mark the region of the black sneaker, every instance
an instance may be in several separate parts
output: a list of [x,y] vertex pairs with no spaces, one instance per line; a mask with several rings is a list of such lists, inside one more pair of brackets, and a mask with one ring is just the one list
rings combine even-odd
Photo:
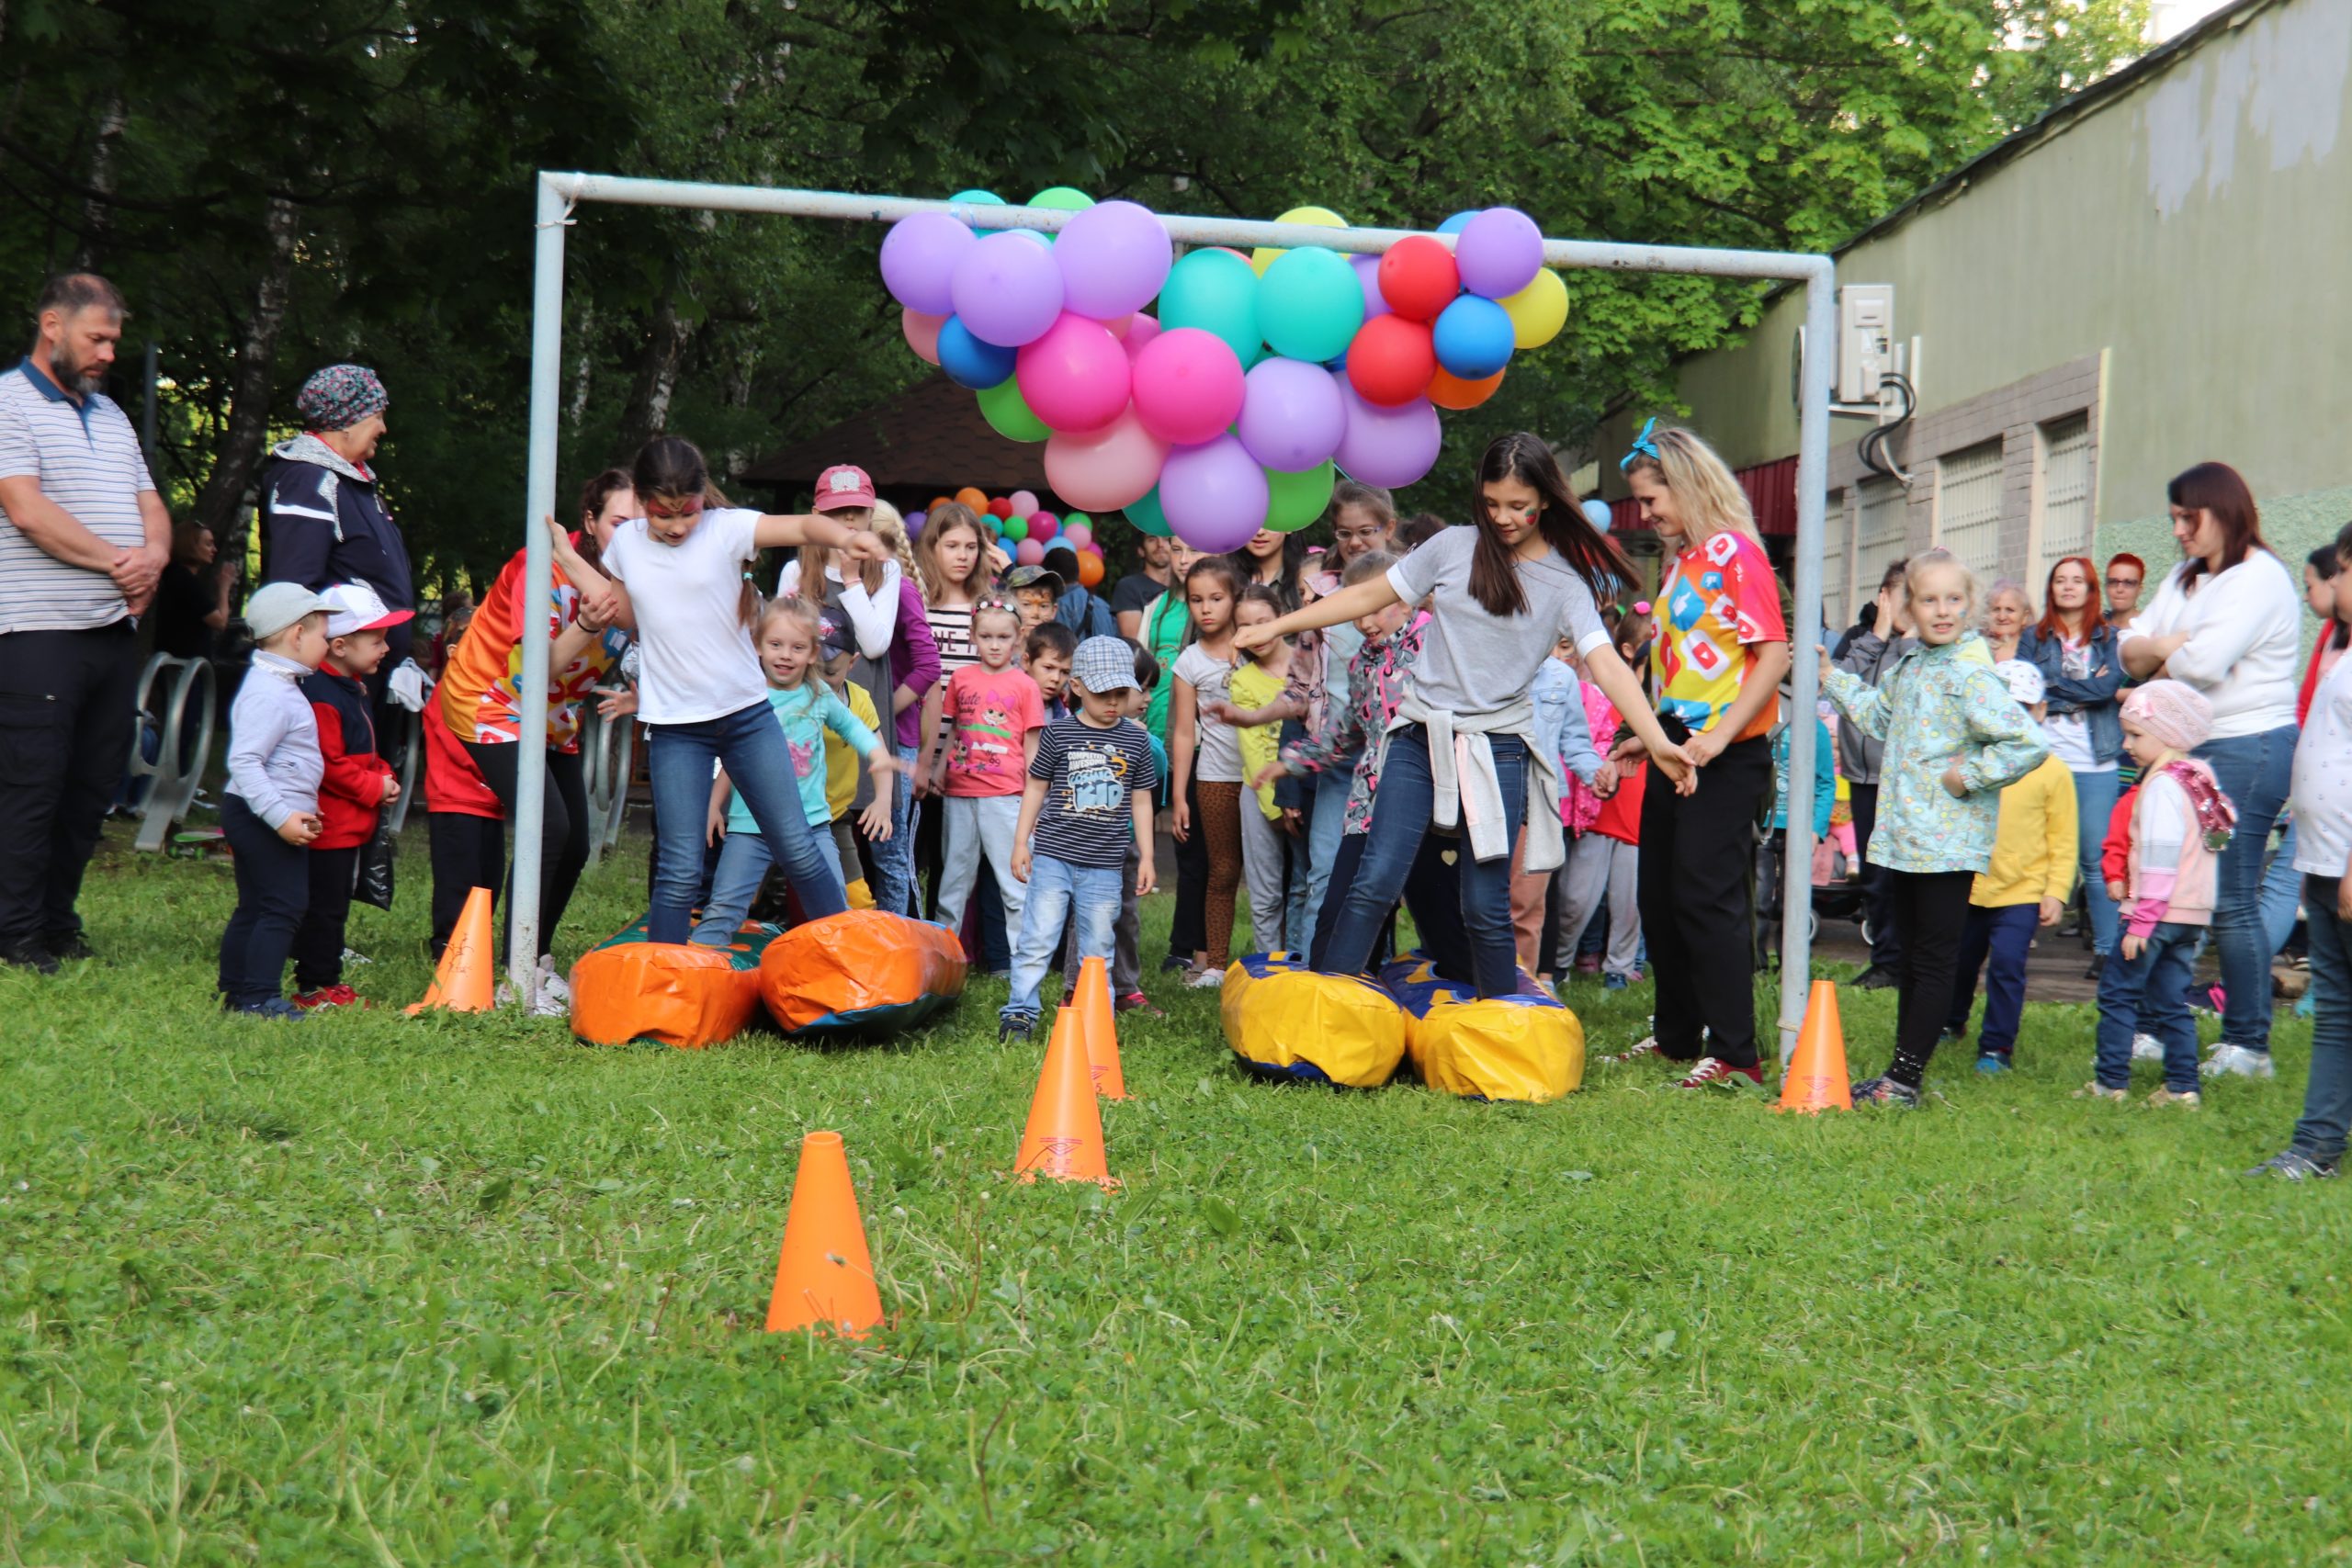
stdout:
[[62,962],[73,962],[95,959],[98,955],[80,931],[51,932],[43,939],[43,946],[51,956]]
[[2093,954],[2085,974],[2085,979],[2096,983],[2101,980],[2107,958],[2102,954]]
[[2245,1172],[2245,1176],[2256,1178],[2269,1176],[2282,1179],[2298,1181],[2334,1179],[2339,1175],[2340,1159],[2317,1160],[2290,1148]]
[[1001,1045],[1016,1038],[1023,1042],[1031,1041],[1038,1015],[1005,1013],[1000,1015],[999,1041]]
[[59,959],[41,944],[28,942],[0,947],[0,964],[29,970],[41,975],[56,975],[62,967]]
[[1192,965],[1190,958],[1171,953],[1163,959],[1161,969],[1163,973],[1190,971]]
[[1884,1075],[1850,1085],[1850,1098],[1855,1104],[1876,1103],[1894,1109],[1917,1109],[1921,1104],[1920,1090]]
[[1899,979],[1894,971],[1883,965],[1872,964],[1862,971],[1852,983],[1857,988],[1866,990],[1891,989],[1899,988]]

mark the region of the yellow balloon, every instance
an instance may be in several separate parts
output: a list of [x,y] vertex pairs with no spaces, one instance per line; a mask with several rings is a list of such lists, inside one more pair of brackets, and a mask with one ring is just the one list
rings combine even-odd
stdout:
[[1556,336],[1566,323],[1568,309],[1567,292],[1560,275],[1547,267],[1539,271],[1533,280],[1519,292],[1498,301],[1513,322],[1515,348],[1523,349],[1541,347]]
[[[1346,220],[1337,213],[1320,206],[1308,206],[1293,209],[1281,215],[1277,221],[1322,227],[1343,228],[1347,226]],[[1255,272],[1262,276],[1272,261],[1285,253],[1281,249],[1260,247],[1253,252],[1250,261]]]

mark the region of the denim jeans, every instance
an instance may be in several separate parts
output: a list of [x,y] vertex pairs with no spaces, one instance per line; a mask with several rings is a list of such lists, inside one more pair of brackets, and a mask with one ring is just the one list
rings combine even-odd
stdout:
[[2271,853],[2261,891],[2261,908],[2267,953],[2274,957],[2284,949],[2293,931],[2303,875],[2293,869],[2297,845],[2296,827],[2290,818],[2281,834],[2278,844]]
[[2268,1052],[2272,1003],[2269,961],[2272,955],[2263,917],[2263,886],[2271,831],[2289,797],[2298,728],[2287,725],[2259,735],[2210,740],[2193,754],[2211,765],[2220,787],[2236,807],[2236,828],[2216,867],[2216,902],[2212,924],[2225,996],[2222,1042],[2258,1052]]
[[1962,931],[1958,974],[1946,1028],[1964,1036],[1981,969],[1985,1003],[1978,1036],[1978,1054],[2011,1057],[2022,1016],[2028,954],[2040,921],[2038,903],[1991,908],[1971,906]]
[[[1415,724],[1392,732],[1363,858],[1335,920],[1324,972],[1352,976],[1364,970],[1389,911],[1400,897],[1431,827],[1434,795],[1426,728]],[[1459,841],[1454,869],[1460,883],[1459,908],[1481,997],[1511,996],[1518,988],[1518,966],[1510,908],[1511,857],[1508,852],[1483,863],[1471,856],[1466,833]],[[1489,737],[1503,807],[1502,842],[1515,843],[1524,810],[1526,748],[1516,736]]]
[[1044,977],[1061,953],[1066,917],[1077,927],[1080,956],[1113,956],[1114,930],[1121,904],[1121,868],[1079,866],[1052,855],[1035,853],[1012,965],[1010,999],[1001,1013],[1004,1019],[1034,1019],[1040,1010],[1039,991]]
[[2348,1125],[2352,1125],[2352,924],[2337,916],[2338,877],[2312,874],[2303,878],[2302,896],[2309,942],[2311,992],[2314,1001],[2311,1066],[2302,1113],[2295,1127],[2290,1147],[2319,1162],[2339,1157],[2345,1150]]
[[2102,1088],[2129,1088],[2133,1035],[2145,1032],[2164,1046],[2165,1082],[2175,1091],[2195,1090],[2199,1086],[2197,1029],[2184,998],[2202,927],[2165,921],[2154,927],[2137,960],[2124,960],[2120,944],[2103,969],[2099,985],[2095,1076]]
[[701,883],[714,763],[721,765],[760,829],[765,850],[784,867],[807,919],[815,920],[847,908],[843,884],[820,851],[805,819],[804,806],[784,735],[766,701],[705,722],[650,726],[649,767],[654,795],[657,868],[649,922],[649,940],[679,944],[688,940],[692,908]]
[[2111,768],[2103,772],[2074,772],[2072,775],[2077,803],[2078,865],[2096,953],[2103,957],[2115,952],[2120,925],[2117,904],[2108,895],[2101,865],[2102,847],[2120,793],[2120,772]]
[[[893,750],[903,769],[892,782],[892,837],[884,840],[869,840],[873,870],[872,893],[876,908],[892,913],[917,914],[914,851],[914,839],[919,804],[914,797],[910,781],[920,748],[893,745]],[[886,731],[893,722],[885,717]]]
[[1344,831],[1345,805],[1352,784],[1355,759],[1351,757],[1336,762],[1311,779],[1312,805],[1308,816],[1306,842],[1307,874],[1302,894],[1295,878],[1291,916],[1286,924],[1288,939],[1294,947],[1298,946],[1318,920]]
[[[739,831],[727,834],[721,844],[709,897],[690,939],[694,943],[723,947],[732,944],[775,861],[763,836],[755,832]],[[810,837],[819,855],[838,878],[841,874],[838,850],[830,830],[810,829]]]

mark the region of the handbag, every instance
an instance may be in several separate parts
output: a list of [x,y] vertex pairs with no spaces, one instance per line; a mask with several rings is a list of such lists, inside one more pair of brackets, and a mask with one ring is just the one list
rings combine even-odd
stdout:
[[389,912],[392,908],[395,879],[396,839],[389,825],[380,824],[369,840],[360,849],[356,870],[353,899]]

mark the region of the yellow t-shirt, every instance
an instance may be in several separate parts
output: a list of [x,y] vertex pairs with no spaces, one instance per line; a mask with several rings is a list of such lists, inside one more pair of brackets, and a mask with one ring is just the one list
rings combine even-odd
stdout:
[[[1273,675],[1259,665],[1244,661],[1236,665],[1229,682],[1230,700],[1236,707],[1247,710],[1262,706],[1279,697],[1286,683],[1283,677]],[[1244,784],[1279,758],[1281,725],[1277,722],[1237,729]],[[1274,803],[1274,786],[1271,782],[1254,791],[1266,818],[1279,818],[1280,811]]]
[[[829,729],[825,731],[826,762],[826,801],[832,818],[838,819],[849,807],[857,791],[860,760],[854,748]],[[870,695],[854,681],[846,683],[841,693],[853,714],[879,736],[882,724]],[[907,781],[898,780],[895,784],[903,788]]]

